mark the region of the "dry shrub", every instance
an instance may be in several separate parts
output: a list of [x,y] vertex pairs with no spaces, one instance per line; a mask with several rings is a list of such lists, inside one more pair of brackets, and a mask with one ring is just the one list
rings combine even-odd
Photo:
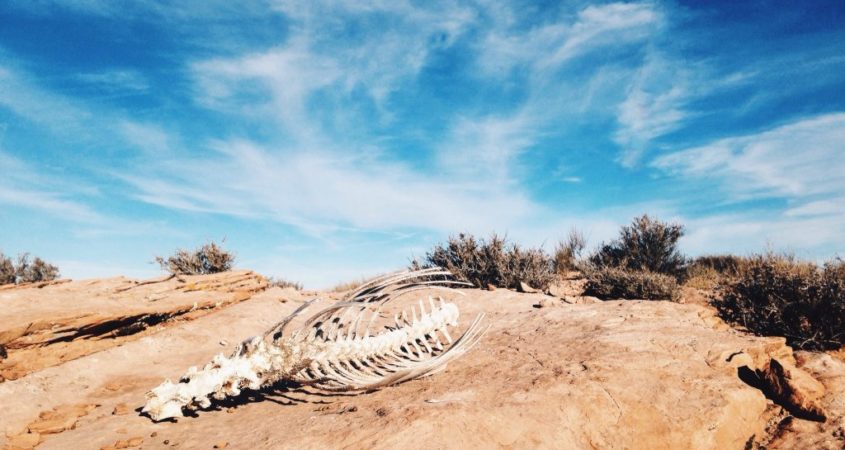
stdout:
[[711,267],[700,265],[691,264],[686,270],[684,280],[683,282],[684,286],[705,290],[711,290],[716,288],[719,284],[724,275],[715,269]]
[[285,280],[284,278],[269,277],[267,279],[267,283],[271,288],[274,287],[285,289],[288,288],[293,288],[298,291],[302,291],[302,284],[292,281]]
[[360,278],[360,279],[339,283],[330,289],[330,292],[338,293],[343,292],[350,291],[356,289],[364,284],[368,279],[366,278]]
[[178,249],[175,254],[165,259],[161,257],[156,257],[155,260],[163,269],[173,274],[184,275],[210,274],[228,271],[232,268],[235,259],[234,254],[223,249],[214,242],[210,242],[193,251]]
[[672,276],[645,271],[638,271],[612,267],[588,267],[585,272],[588,281],[585,287],[585,294],[597,297],[601,299],[630,299],[667,300],[678,301],[680,294],[678,283]]
[[630,225],[621,227],[620,237],[608,244],[603,244],[590,258],[591,265],[597,268],[611,267],[616,268],[623,268],[633,271],[642,271],[668,275],[679,279],[683,277],[686,261],[685,257],[677,250],[677,242],[684,233],[683,225],[667,223],[644,215],[634,219]]
[[719,255],[711,255],[699,256],[687,264],[684,275],[684,285],[700,289],[709,290],[716,288],[721,283],[723,283],[723,279],[737,276],[744,265],[747,264],[748,259],[741,256],[725,254]]
[[784,336],[792,347],[804,349],[835,349],[845,345],[845,263],[840,259],[829,262],[821,267],[813,263],[799,261],[791,256],[777,255],[769,253],[748,258],[738,268],[738,273],[735,277],[725,278],[721,289],[722,299],[714,302],[722,317],[729,321],[743,326],[755,334],[769,336]]
[[479,287],[493,286],[518,289],[521,281],[534,288],[543,290],[547,289],[556,276],[551,258],[542,249],[536,248],[524,249],[515,244],[507,244],[506,239],[493,234],[489,240],[477,239],[471,235],[462,233],[456,237],[452,236],[445,245],[437,245],[427,254],[422,262],[413,261],[412,268],[417,269],[437,266],[451,271],[456,277]]
[[720,274],[731,275],[735,275],[739,273],[740,268],[742,268],[748,259],[741,256],[725,254],[719,255],[706,255],[697,257],[690,263],[688,268],[693,271],[706,269],[708,268]]
[[11,259],[1,252],[0,253],[0,285],[11,284],[16,283],[16,272],[14,264]]
[[0,285],[7,284],[17,284],[56,280],[59,276],[59,271],[56,266],[48,263],[38,257],[34,257],[31,261],[28,253],[19,254],[16,264],[0,251]]
[[587,244],[583,234],[576,229],[572,227],[566,240],[557,244],[553,258],[554,269],[557,274],[563,275],[568,272],[578,270],[578,260]]

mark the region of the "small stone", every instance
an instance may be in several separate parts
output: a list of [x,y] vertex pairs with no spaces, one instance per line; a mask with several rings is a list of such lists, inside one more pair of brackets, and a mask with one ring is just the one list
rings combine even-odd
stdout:
[[127,414],[131,412],[131,408],[128,404],[124,403],[119,403],[121,404],[116,405],[112,413],[112,415],[123,415]]
[[538,290],[523,282],[519,282],[519,291],[525,293],[535,293],[539,292]]
[[224,441],[222,441],[215,444],[214,444],[213,448],[216,449],[222,449],[227,447],[228,446],[228,442]]
[[156,432],[152,432],[150,435],[150,437],[154,437],[153,438],[157,436],[159,434]]
[[115,382],[112,382],[105,385],[105,389],[111,391],[116,391],[120,389],[120,384]]
[[228,345],[228,341],[226,340],[221,340],[220,342],[219,340],[219,345],[223,346],[227,346]]
[[547,297],[539,300],[538,303],[533,305],[536,308],[543,308],[560,306],[558,299],[553,297]]
[[169,440],[165,439],[163,442],[163,444],[167,445],[171,442]]
[[130,438],[127,442],[130,447],[135,447],[140,446],[143,442],[144,441],[143,437],[137,436],[139,437],[134,437]]
[[495,285],[491,284],[487,284],[487,286],[486,286],[488,291],[495,291],[497,289]]

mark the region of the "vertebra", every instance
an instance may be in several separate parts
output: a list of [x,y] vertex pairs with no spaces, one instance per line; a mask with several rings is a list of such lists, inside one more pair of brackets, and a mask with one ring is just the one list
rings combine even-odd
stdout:
[[[418,304],[393,315],[391,325],[383,324],[386,304],[407,294],[426,289],[438,289],[462,294],[448,286],[465,284],[452,280],[450,272],[437,268],[408,272],[402,272],[378,278],[362,286],[339,303],[329,307],[312,316],[296,331],[286,336],[284,332],[289,323],[314,302],[307,302],[263,335],[248,339],[241,343],[228,358],[219,353],[201,371],[192,366],[177,384],[168,380],[147,393],[147,401],[143,411],[156,421],[183,416],[183,411],[209,407],[212,399],[219,400],[240,395],[242,389],[257,390],[281,381],[310,385],[318,389],[330,391],[368,391],[424,376],[443,369],[448,362],[466,352],[481,338],[487,327],[482,325],[483,313],[478,316],[458,339],[453,341],[448,329],[457,326],[459,313],[457,306],[440,298],[436,301],[428,296],[428,311],[421,299]],[[369,330],[379,325],[384,327],[381,332],[371,335]]]

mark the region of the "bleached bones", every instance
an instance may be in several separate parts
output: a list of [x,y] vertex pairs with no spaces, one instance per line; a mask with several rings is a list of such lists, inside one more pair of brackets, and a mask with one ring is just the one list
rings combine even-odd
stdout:
[[[464,295],[451,287],[466,284],[454,280],[448,271],[438,268],[396,273],[377,278],[363,285],[339,302],[309,317],[295,332],[284,334],[288,325],[314,302],[307,302],[261,336],[252,337],[240,343],[229,357],[219,354],[200,370],[192,366],[177,384],[168,380],[147,393],[147,401],[142,411],[156,421],[183,416],[183,411],[210,407],[212,399],[219,400],[240,395],[242,389],[258,390],[281,381],[289,381],[327,391],[368,391],[431,374],[443,370],[448,362],[462,355],[478,342],[488,327],[482,324],[485,314],[479,314],[460,337],[454,340],[448,330],[457,326],[459,314],[458,307],[438,296],[437,300],[429,296],[427,300],[393,314],[391,324],[384,323],[392,303],[409,293],[432,289]],[[380,325],[381,331],[371,334]]]

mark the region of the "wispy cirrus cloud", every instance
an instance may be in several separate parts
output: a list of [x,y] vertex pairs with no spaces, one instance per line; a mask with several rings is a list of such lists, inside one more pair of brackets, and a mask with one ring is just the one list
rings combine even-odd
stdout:
[[123,175],[123,179],[139,190],[138,199],[170,208],[273,220],[292,225],[317,234],[350,227],[373,230],[416,228],[450,231],[465,227],[486,230],[491,222],[513,223],[530,214],[536,206],[522,194],[497,191],[495,197],[483,188],[465,185],[459,181],[416,173],[401,163],[316,151],[291,153],[271,151],[253,142],[238,140],[213,142],[215,156],[201,161],[172,161],[156,167],[150,174]]
[[637,164],[652,140],[673,130],[680,125],[687,114],[683,108],[683,103],[689,100],[689,72],[672,61],[667,60],[664,56],[652,51],[647,56],[643,65],[637,71],[627,89],[626,97],[618,106],[617,120],[620,125],[613,137],[615,142],[621,147],[619,162],[626,167],[631,167]]
[[81,73],[76,76],[78,80],[91,85],[96,89],[102,92],[107,92],[112,94],[121,93],[137,93],[145,91],[149,88],[149,81],[142,74],[135,70],[125,69],[113,69],[104,71]]
[[754,134],[720,139],[702,146],[671,153],[655,159],[652,166],[675,175],[717,181],[737,199],[766,196],[782,197],[792,199],[804,199],[814,196],[845,196],[845,179],[841,175],[845,170],[845,113],[834,113],[805,118]]
[[523,27],[516,23],[514,11],[502,6],[494,16],[494,25],[481,43],[478,64],[489,74],[504,74],[516,66],[527,65],[540,72],[547,72],[576,57],[604,47],[623,46],[630,45],[649,37],[661,20],[661,13],[650,3],[611,3],[606,5],[587,6],[576,13],[574,18],[564,17],[539,27]]
[[105,218],[86,204],[73,199],[71,192],[79,190],[65,181],[53,181],[57,178],[46,176],[22,161],[0,150],[0,171],[3,175],[0,179],[0,204],[8,205],[45,212],[55,217],[75,222],[91,223],[102,222]]
[[845,113],[834,113],[804,118],[753,134],[720,139],[705,145],[668,154],[653,160],[652,166],[679,178],[717,184],[728,202],[743,202],[764,199],[781,199],[786,203],[779,207],[750,207],[743,213],[717,214],[709,217],[690,220],[693,232],[687,240],[692,248],[706,253],[707,247],[738,251],[742,250],[759,249],[768,243],[780,248],[815,250],[815,254],[829,255],[845,251],[838,236],[845,234],[845,182],[841,174],[845,172]]

